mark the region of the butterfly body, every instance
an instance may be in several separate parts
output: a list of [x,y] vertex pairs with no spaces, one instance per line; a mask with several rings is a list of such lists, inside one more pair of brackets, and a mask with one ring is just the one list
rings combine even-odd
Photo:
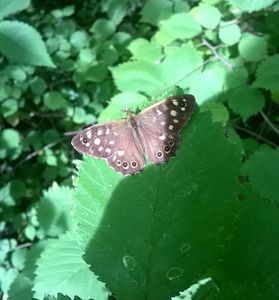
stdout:
[[132,175],[141,172],[148,161],[158,164],[166,162],[175,155],[180,143],[180,131],[187,123],[196,107],[195,98],[191,95],[176,95],[163,100],[149,107],[138,114],[133,113],[127,108],[123,110],[127,115],[126,119],[91,126],[81,131],[73,138],[72,143],[73,147],[81,153],[100,159],[106,159],[109,165],[124,175]]

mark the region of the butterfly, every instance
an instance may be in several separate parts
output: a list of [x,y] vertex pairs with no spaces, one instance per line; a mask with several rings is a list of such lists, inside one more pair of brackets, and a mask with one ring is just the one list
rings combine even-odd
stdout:
[[180,131],[186,125],[195,109],[196,105],[194,96],[187,94],[182,94],[166,98],[136,114],[126,108],[122,111],[127,114],[127,118],[122,120],[113,121],[88,127],[76,134],[72,140],[73,147],[80,153],[100,159],[105,159],[110,166],[124,175],[133,175],[142,171],[147,163],[151,162],[158,165],[167,161],[175,155],[180,143]]

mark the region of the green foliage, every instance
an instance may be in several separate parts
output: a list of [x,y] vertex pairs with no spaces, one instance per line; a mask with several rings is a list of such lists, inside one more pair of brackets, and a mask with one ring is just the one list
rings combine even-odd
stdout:
[[36,276],[34,288],[35,296],[38,299],[43,299],[44,295],[47,294],[57,297],[58,293],[62,293],[64,295],[68,295],[72,300],[76,295],[82,299],[107,299],[108,294],[109,294],[103,283],[98,280],[94,273],[90,272],[88,265],[82,259],[83,253],[76,241],[77,237],[69,233],[65,235],[61,235],[59,239],[51,241],[50,240],[46,250],[38,260],[39,267],[36,271]]
[[[151,298],[168,299],[184,287],[190,285],[192,278],[196,278],[202,270],[208,269],[215,265],[222,255],[228,241],[224,238],[228,233],[238,207],[235,193],[239,187],[237,176],[240,166],[239,160],[241,147],[235,135],[227,140],[222,132],[222,125],[211,122],[208,114],[201,114],[195,117],[182,136],[183,142],[176,158],[164,166],[151,166],[143,173],[138,176],[125,179],[108,167],[104,161],[85,160],[80,168],[74,196],[75,202],[74,215],[85,254],[85,259],[102,281],[106,282],[110,289],[120,299],[138,299]],[[125,286],[118,285],[113,276],[116,271],[121,281],[126,282]],[[90,219],[84,220],[84,214],[95,215]],[[207,134],[201,139],[199,138],[207,129]],[[218,201],[217,205],[211,206],[212,201]],[[199,261],[201,253],[205,260]],[[208,178],[213,178],[209,187]],[[217,159],[215,152],[220,153]],[[200,149],[207,149],[206,153]],[[106,264],[110,264],[109,270]],[[203,240],[199,239],[202,234]],[[203,252],[205,246],[207,251]],[[214,214],[214,219],[210,218]]]
[[[24,64],[29,64],[41,66],[55,67],[47,52],[44,44],[39,34],[35,29],[28,25],[24,23],[16,21],[0,21],[0,52],[8,58],[12,62]],[[33,40],[31,45],[30,40]]]
[[[277,1],[205,0],[201,1],[169,0],[34,1],[24,0],[2,0],[0,4],[0,49],[1,53],[0,88],[0,297],[12,299],[182,299],[278,299],[278,199],[278,148],[279,17]],[[88,158],[79,164],[79,155],[69,146],[72,134],[84,126],[125,117],[124,106],[137,112],[165,97],[181,93],[192,93],[200,105],[183,134],[177,157],[162,166],[149,165],[141,174],[131,177],[122,177],[108,166],[105,161]]]
[[265,103],[265,99],[263,95],[258,89],[252,88],[249,86],[243,86],[237,89],[236,89],[230,94],[228,99],[228,103],[231,109],[242,117],[245,122],[249,117],[250,117],[260,112],[263,108]]
[[66,187],[60,187],[55,185],[46,192],[45,193],[38,206],[37,212],[39,225],[44,233],[49,236],[57,236],[71,229],[72,223],[70,216],[70,189]]
[[251,156],[245,164],[245,171],[249,174],[249,178],[251,182],[251,186],[254,191],[260,194],[264,198],[271,199],[275,201],[279,201],[278,187],[279,181],[279,169],[273,166],[278,166],[279,162],[279,154],[278,149],[276,150],[266,148],[262,148]]
[[260,64],[257,70],[257,77],[255,83],[254,81],[254,86],[257,87],[272,91],[278,91],[279,87],[278,88],[279,72],[278,70],[279,66],[279,54],[272,56],[269,57]]

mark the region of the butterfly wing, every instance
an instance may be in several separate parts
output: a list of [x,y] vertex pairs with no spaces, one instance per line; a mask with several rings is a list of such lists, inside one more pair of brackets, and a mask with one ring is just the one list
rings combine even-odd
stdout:
[[187,94],[183,95],[178,95],[167,98],[144,110],[138,115],[139,131],[143,141],[145,154],[148,156],[148,160],[156,164],[160,164],[169,160],[171,157],[175,155],[180,143],[180,131],[186,124],[189,120],[196,106],[195,98],[192,95]]
[[109,165],[113,167],[116,171],[120,172],[124,175],[133,174],[140,172],[144,168],[145,164],[143,153],[134,137],[132,128],[128,125],[127,120],[119,120],[121,121],[110,122],[91,126],[79,132],[72,140],[73,147],[80,153],[101,159],[106,159]]

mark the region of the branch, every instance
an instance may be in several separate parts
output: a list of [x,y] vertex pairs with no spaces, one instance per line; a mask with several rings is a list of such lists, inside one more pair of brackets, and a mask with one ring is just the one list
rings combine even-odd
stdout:
[[252,136],[256,137],[259,140],[261,140],[270,145],[274,147],[275,148],[276,148],[279,146],[274,143],[263,137],[255,133],[254,132],[242,127],[240,127],[237,125],[233,124],[233,127],[238,130],[245,132],[251,135]]
[[261,114],[263,118],[266,122],[275,132],[275,133],[279,135],[279,131],[278,129],[269,119],[263,112],[260,112],[260,114]]
[[217,60],[221,61],[223,64],[227,66],[229,70],[232,70],[234,66],[235,65],[230,64],[226,59],[217,52],[216,47],[215,47],[208,42],[207,40],[203,38],[202,41],[202,45],[206,46],[213,54]]

